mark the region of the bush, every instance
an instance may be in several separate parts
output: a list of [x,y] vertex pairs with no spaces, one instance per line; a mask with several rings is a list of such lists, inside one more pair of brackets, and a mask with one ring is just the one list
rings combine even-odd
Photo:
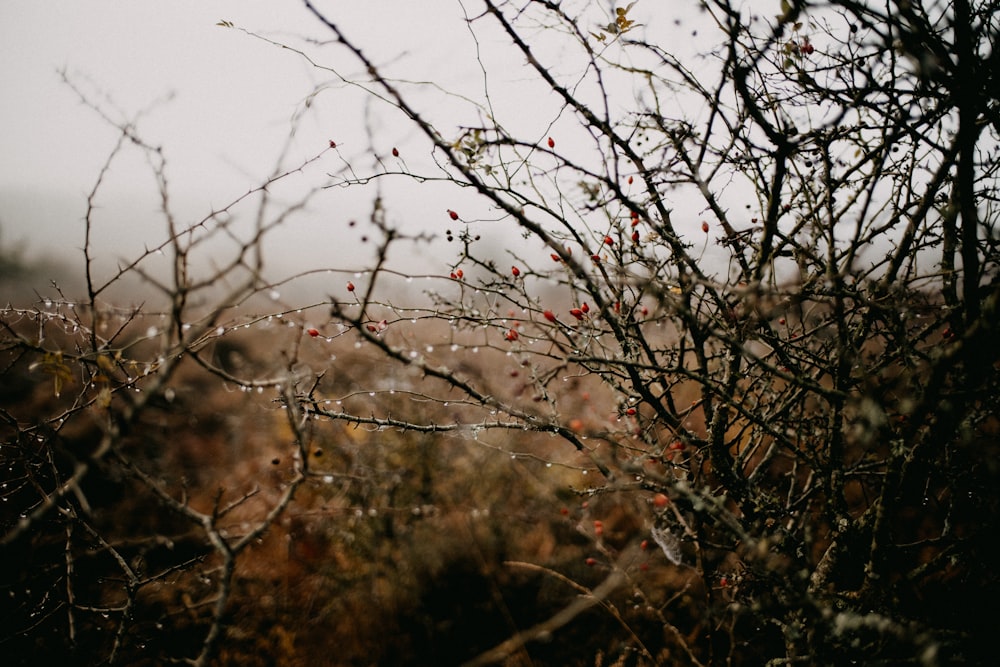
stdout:
[[[671,54],[662,14],[632,2],[604,19],[587,3],[491,4],[467,23],[477,47],[504,36],[521,81],[545,91],[527,125],[480,101],[401,81],[307,1],[330,40],[281,45],[317,64],[349,53],[364,68],[375,111],[404,118],[422,137],[404,157],[396,147],[351,155],[334,141],[221,210],[185,227],[170,215],[164,156],[124,123],[117,149],[146,151],[163,195],[170,238],[101,281],[88,240],[85,293],[3,311],[4,386],[4,441],[3,547],[9,561],[35,564],[4,571],[6,644],[17,660],[228,663],[452,664],[947,664],[985,662],[999,577],[990,565],[997,547],[998,303],[995,146],[1000,125],[994,93],[995,3],[858,5],[782,2],[780,16],[763,16],[722,1],[702,5],[717,31],[697,59]],[[326,189],[371,194],[370,219],[345,226],[357,247],[373,248],[373,263],[324,270],[326,296],[281,297],[317,274],[268,279],[260,248],[297,211]],[[444,186],[440,241],[397,225],[382,190],[395,183]],[[276,209],[269,190],[311,174],[324,154],[345,165],[298,201]],[[137,275],[149,281],[161,305],[124,308],[104,300],[114,284]],[[428,246],[452,249],[451,260],[420,274],[394,267],[390,256]],[[229,240],[228,253],[207,268],[193,261],[217,239]],[[232,216],[255,199],[260,208],[251,232],[237,230]],[[147,269],[162,253],[172,260],[165,277]],[[499,228],[519,230],[522,242],[506,245]]]

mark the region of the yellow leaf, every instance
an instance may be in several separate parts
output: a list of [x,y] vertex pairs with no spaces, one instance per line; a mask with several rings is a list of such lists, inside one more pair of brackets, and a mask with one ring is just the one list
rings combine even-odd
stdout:
[[71,368],[65,363],[61,352],[49,352],[44,355],[41,362],[38,365],[43,372],[52,376],[54,388],[54,396],[59,397],[62,389],[65,384],[71,382],[73,378]]
[[99,355],[97,358],[97,365],[103,372],[107,374],[111,374],[114,372],[115,368],[113,361],[106,355]]

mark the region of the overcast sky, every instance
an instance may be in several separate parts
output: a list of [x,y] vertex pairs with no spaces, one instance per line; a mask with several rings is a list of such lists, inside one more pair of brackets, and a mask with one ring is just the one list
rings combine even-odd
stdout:
[[[422,149],[410,124],[394,121],[391,114],[367,115],[362,91],[333,83],[334,75],[307,65],[300,56],[216,23],[223,19],[277,41],[294,45],[330,37],[298,0],[231,0],[175,2],[102,0],[53,4],[31,0],[5,0],[0,6],[0,81],[6,101],[0,107],[0,241],[6,249],[19,240],[27,243],[29,257],[56,256],[80,261],[86,196],[116,140],[117,132],[87,107],[61,78],[61,71],[118,122],[139,118],[139,132],[148,142],[165,148],[173,205],[183,220],[195,220],[259,184],[273,169],[289,138],[293,117],[302,113],[311,94],[321,87],[290,144],[283,164],[290,168],[320,152],[330,138],[341,144],[341,156],[330,154],[298,182],[308,188],[324,182],[324,174],[342,167],[344,158],[372,160],[398,146],[404,158]],[[481,31],[475,42],[463,20],[463,6],[473,11],[479,2],[452,0],[342,2],[331,0],[318,4],[396,78],[433,83],[456,93],[482,98],[483,75],[476,60],[476,47],[491,71],[490,87],[511,85],[517,93],[493,98],[505,123],[524,123],[518,131],[537,132],[541,143],[555,119],[539,113],[539,93],[518,79],[520,62],[508,62],[507,38]],[[149,172],[137,150],[114,163],[100,198],[98,241],[109,265],[163,238],[165,231]],[[272,256],[285,263],[321,264],[338,251],[357,261],[340,228],[348,217],[365,215],[371,191],[354,198],[342,192],[319,197],[297,226],[289,225]],[[449,208],[463,207],[462,192],[444,202],[441,190],[429,185],[395,203],[394,215],[415,217],[413,224],[426,226]],[[309,46],[309,50],[346,77],[358,76],[359,66],[341,50]],[[680,9],[660,10],[652,26],[673,28]],[[432,103],[443,127],[462,118],[448,118],[449,104]]]
[[[323,36],[323,32],[299,2],[275,0],[165,3],[146,0],[53,3],[13,0],[0,4],[0,81],[6,102],[0,106],[0,220],[5,245],[24,238],[34,254],[76,252],[82,241],[83,202],[118,135],[61,80],[61,70],[117,120],[132,120],[140,114],[139,131],[148,142],[165,147],[175,204],[188,215],[203,214],[254,186],[272,170],[290,131],[291,119],[323,76],[289,53],[216,24],[221,18],[278,40],[296,40],[305,35]],[[160,225],[153,214],[158,204],[140,159],[114,164],[103,203],[106,219],[131,218],[131,227],[124,232],[141,237]],[[306,118],[288,165],[317,153],[328,135],[351,146],[347,132],[356,133],[362,110],[355,105]],[[365,11],[375,12],[391,4],[398,22],[381,21],[387,43],[401,49],[411,46],[391,26],[413,26],[402,9],[419,3],[335,3],[367,10],[336,13],[362,37],[370,28]],[[356,72],[356,64],[344,61],[344,73]],[[441,10],[453,2],[430,2]]]

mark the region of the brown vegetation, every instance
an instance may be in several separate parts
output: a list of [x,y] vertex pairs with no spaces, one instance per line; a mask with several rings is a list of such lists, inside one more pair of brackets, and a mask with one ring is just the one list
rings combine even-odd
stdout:
[[[86,209],[85,285],[71,298],[57,285],[34,303],[6,306],[0,318],[2,396],[0,542],[4,655],[16,662],[248,664],[456,664],[557,665],[958,664],[987,662],[1000,579],[992,564],[998,551],[1000,386],[996,99],[969,86],[968,68],[994,76],[995,2],[955,2],[934,21],[922,3],[890,3],[889,11],[839,0],[823,7],[783,1],[780,17],[743,16],[742,9],[719,0],[704,5],[718,32],[712,88],[660,44],[641,39],[633,2],[600,24],[557,3],[494,4],[468,23],[476,41],[487,23],[507,40],[526,76],[552,94],[551,125],[533,137],[517,136],[474,102],[475,127],[449,128],[421,113],[396,80],[308,1],[326,38],[309,47],[343,49],[370,77],[363,90],[421,134],[426,155],[388,166],[375,143],[350,156],[335,140],[204,219],[182,224],[171,213],[165,154],[124,121],[108,164],[124,149],[143,153],[160,188],[168,240],[100,278],[90,234],[107,171],[99,174]],[[268,280],[263,243],[321,191],[346,188],[372,195],[368,221],[343,221],[335,241],[365,247],[370,265],[324,270],[323,294],[290,288],[317,276],[310,272]],[[424,293],[394,289],[407,276],[388,261],[395,249],[424,248],[435,236],[394,227],[379,188],[393,176],[421,185],[437,180],[479,198],[481,213],[440,206],[450,261],[427,270]],[[570,76],[529,45],[523,25],[534,20],[581,60]],[[271,190],[309,172],[325,154],[340,165],[298,201],[276,205]],[[526,247],[500,260],[482,236],[501,225],[521,231]],[[109,302],[114,285],[139,276],[154,294],[139,308]],[[620,112],[611,78],[648,92],[649,105]],[[592,138],[589,157],[572,156],[556,127]],[[688,116],[658,101],[680,89],[691,101]],[[252,231],[238,234],[234,220],[256,203]],[[684,197],[698,198],[701,216],[673,210]],[[216,240],[229,250],[196,264]]]

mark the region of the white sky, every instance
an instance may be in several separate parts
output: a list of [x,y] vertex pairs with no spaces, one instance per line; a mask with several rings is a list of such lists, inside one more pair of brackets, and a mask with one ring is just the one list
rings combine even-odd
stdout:
[[[307,65],[300,57],[233,30],[215,26],[221,18],[279,41],[300,45],[303,35],[322,40],[330,37],[298,0],[229,0],[177,2],[102,0],[58,4],[33,0],[5,0],[0,6],[0,83],[6,100],[0,107],[0,248],[24,240],[31,258],[53,255],[80,261],[85,199],[118,136],[59,79],[61,69],[117,119],[134,119],[141,111],[140,135],[166,152],[173,204],[182,220],[196,220],[257,185],[272,169],[288,138],[292,120],[316,85],[332,77]],[[475,0],[367,0],[360,2],[325,1],[319,6],[396,77],[437,83],[450,90],[481,99],[483,76],[475,59],[475,43],[463,21],[462,6],[479,7]],[[98,242],[108,266],[163,238],[165,230],[147,168],[134,150],[131,158],[115,162],[100,199]],[[307,266],[363,260],[346,235],[345,220],[366,215],[372,191],[350,193],[325,191],[302,220],[284,230],[272,254],[281,264]],[[348,86],[324,89],[299,128],[284,163],[289,168],[321,151],[328,139],[335,139],[355,166],[370,168],[373,162],[364,125],[364,95]],[[507,62],[506,37],[480,33],[479,42],[493,84],[513,84],[518,94],[492,98],[504,123],[523,123],[523,132],[538,132],[538,140],[559,129],[558,120],[540,111],[539,96],[546,93],[518,80],[520,62]],[[470,213],[471,196],[426,185],[418,190],[392,190],[389,201],[394,222],[422,227],[437,223],[447,207]],[[423,148],[411,126],[384,113],[371,128],[375,152],[384,156],[397,145],[405,157],[419,155]],[[320,185],[342,163],[331,153],[299,181],[304,187]],[[358,65],[343,52],[327,48],[313,51],[348,77],[359,73]],[[439,99],[423,98],[444,127],[460,122]],[[657,23],[672,28],[678,10],[660,10]]]

